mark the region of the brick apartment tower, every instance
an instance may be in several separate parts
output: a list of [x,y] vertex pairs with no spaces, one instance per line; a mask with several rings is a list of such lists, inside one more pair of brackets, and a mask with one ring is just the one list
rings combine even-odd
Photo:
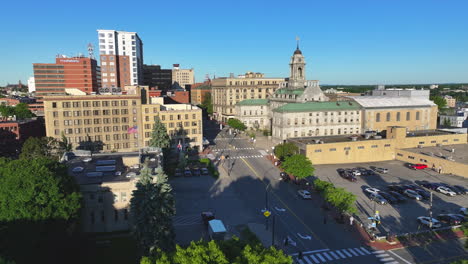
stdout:
[[96,60],[84,57],[70,57],[58,56],[55,63],[33,63],[33,67],[37,97],[41,98],[46,95],[60,94],[64,94],[66,88],[76,88],[88,94],[98,91],[99,85],[99,72]]
[[101,79],[103,88],[123,87],[127,85],[138,85],[143,84],[143,44],[136,32],[130,32],[110,30],[97,30],[98,34],[101,68]]

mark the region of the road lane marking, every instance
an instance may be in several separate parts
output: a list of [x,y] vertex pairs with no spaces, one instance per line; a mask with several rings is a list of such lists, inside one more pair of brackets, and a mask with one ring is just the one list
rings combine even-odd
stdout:
[[359,253],[359,254],[363,256],[366,255],[366,254],[361,251],[359,250],[361,249],[355,248],[354,249],[355,251]]
[[332,256],[331,258],[330,255],[327,254],[327,252],[323,252],[322,254],[329,260],[333,260]]
[[312,255],[307,256],[310,257],[314,260],[315,263],[319,263],[321,262],[316,259],[318,258],[316,258]]
[[338,255],[342,256],[340,257],[344,259],[345,258],[347,258],[343,253],[342,254],[340,250],[336,250],[335,252],[339,254]]
[[298,260],[299,264],[303,264],[305,263],[301,260]]
[[376,251],[373,251],[374,254],[384,253],[386,251],[384,250],[380,250]]
[[334,252],[330,251],[329,253],[336,259],[337,259],[337,260],[341,258],[337,256]]
[[346,249],[342,249],[342,250],[348,257],[352,257],[352,256],[349,252],[348,253]]
[[386,254],[379,254],[375,256],[379,258],[385,257],[388,257],[390,255]]
[[[293,210],[292,211],[283,200],[272,190],[269,191],[275,196],[277,200],[281,202],[288,211],[308,230],[324,248],[329,248],[301,219],[295,214]],[[245,159],[241,159],[250,169],[263,183],[266,187],[267,185],[264,180],[253,168]]]
[[370,254],[371,254],[368,250],[363,247],[360,247],[361,250],[365,252],[365,253],[369,255]]
[[303,259],[309,264],[313,264],[312,261],[311,263],[307,257],[306,255]]
[[320,258],[321,261],[326,262],[326,260],[319,254],[321,253],[316,253],[315,255],[319,258]]
[[412,263],[408,261],[403,258],[397,254],[391,251],[387,251],[404,262],[408,264],[410,264]]
[[394,262],[394,258],[390,257],[388,258],[378,259],[382,262],[386,262],[391,261],[393,260]]
[[353,249],[349,248],[348,250],[354,255],[357,256],[359,256]]
[[[303,254],[308,254],[320,252],[327,251],[331,250],[327,248],[328,249],[323,249],[308,251],[303,252]],[[289,255],[294,256],[298,255],[298,253],[294,253]]]

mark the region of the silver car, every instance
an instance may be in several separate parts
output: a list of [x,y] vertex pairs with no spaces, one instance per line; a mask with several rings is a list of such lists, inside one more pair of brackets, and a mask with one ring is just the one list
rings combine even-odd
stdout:
[[311,199],[311,195],[309,191],[305,190],[298,190],[298,195],[303,199]]
[[439,228],[441,227],[441,223],[437,220],[433,218],[431,222],[431,218],[426,216],[421,216],[416,218],[419,223],[427,226],[430,227],[432,221],[432,228]]
[[409,189],[407,189],[402,193],[405,195],[410,198],[418,200],[418,201],[422,200],[422,196],[418,194],[418,193],[413,190]]

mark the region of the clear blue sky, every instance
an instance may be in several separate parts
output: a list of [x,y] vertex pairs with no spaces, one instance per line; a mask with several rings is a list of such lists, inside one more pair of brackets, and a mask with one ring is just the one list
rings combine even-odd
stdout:
[[40,1],[7,1],[2,4],[2,22],[0,26],[0,49],[2,53],[0,62],[0,85],[25,81],[32,75],[32,62],[53,62],[56,54],[75,55],[80,52],[86,53],[87,43],[92,42],[97,47],[97,29],[112,29],[138,32],[144,43],[144,59],[146,64],[159,64],[168,69],[174,63],[180,63],[183,68],[195,68],[197,81],[202,81],[207,73],[218,76],[227,76],[230,72],[241,74],[247,71],[262,72],[271,77],[287,77],[289,59],[295,48],[295,36],[301,36],[301,48],[307,60],[307,79],[319,79],[322,84],[364,84],[468,82],[468,0],[318,0],[286,1],[265,0],[167,1],[60,1],[56,0]]

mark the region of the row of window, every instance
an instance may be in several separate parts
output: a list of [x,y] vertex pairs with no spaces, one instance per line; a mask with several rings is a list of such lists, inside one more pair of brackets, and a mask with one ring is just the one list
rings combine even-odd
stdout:
[[[386,115],[386,121],[388,122],[392,121],[392,116],[390,112],[389,111]],[[406,121],[410,121],[411,119],[411,112],[406,112]],[[401,121],[401,114],[402,113],[398,112],[396,114],[396,121]],[[376,122],[380,122],[381,120],[381,115],[382,114],[378,113],[376,115]],[[415,120],[420,120],[420,113],[421,112],[417,111],[415,116]]]
[[[96,220],[95,217],[95,213],[96,212],[92,211],[90,213],[90,222],[91,224],[95,224]],[[114,221],[117,222],[119,221],[119,212],[118,210],[114,210]],[[125,209],[123,211],[123,218],[124,220],[128,220],[128,211],[129,210]],[[105,221],[105,215],[103,210],[101,210],[100,214],[101,222],[104,223]]]
[[233,81],[235,82],[231,81],[229,83],[230,86],[237,85],[262,85],[277,84],[277,81]]
[[[341,128],[340,128],[336,130],[337,133],[335,134],[335,130],[333,129],[324,129],[322,130],[323,134],[320,133],[320,129],[316,128],[318,129],[312,130],[308,130],[307,134],[305,129],[300,131],[300,136],[302,137],[309,136],[334,135],[343,135],[356,133],[356,134],[360,132],[359,128],[352,129],[354,128],[349,128],[349,134],[347,128],[344,128],[342,131]],[[299,137],[299,131],[294,131],[293,135],[295,136],[293,137]],[[291,133],[287,133],[287,138],[291,137]],[[278,136],[280,135],[275,135]]]
[[[351,150],[351,147],[344,147],[343,149],[344,151],[348,151]],[[332,152],[337,151],[337,149],[335,148],[330,148],[329,151]],[[365,146],[357,146],[357,149],[365,149]],[[322,152],[322,149],[316,149],[317,150],[313,151],[317,153]],[[384,147],[391,147],[391,144],[385,144]],[[378,148],[378,145],[372,145],[371,148]]]
[[[110,110],[94,110],[74,111],[62,111],[63,117],[69,117],[76,116],[74,117],[85,116],[98,116],[102,115],[107,116],[112,114],[113,115],[120,115],[120,114],[124,115],[128,115],[129,112],[128,109],[114,109]],[[53,113],[53,117],[58,117],[59,112],[55,111]],[[136,114],[136,109],[134,109],[133,113]]]
[[[348,123],[348,121],[351,123],[355,122],[353,121],[359,122],[359,118],[355,120],[353,119],[343,118],[345,119],[338,119],[336,123]],[[315,119],[315,124],[331,123],[335,123],[335,120],[333,119],[328,120],[326,117],[323,121],[324,122],[320,122],[319,118]],[[301,123],[303,125],[309,124],[313,124],[313,119],[308,119],[308,124],[306,121],[307,121],[305,118],[302,118]],[[298,125],[299,124],[298,119],[299,118],[295,118],[294,121],[294,125]],[[288,118],[287,121],[287,125],[291,125],[292,124],[292,120]],[[281,125],[281,120],[276,118],[277,124]]]
[[[189,122],[185,121],[187,122],[176,122],[164,123],[164,124],[166,127],[167,128],[182,127],[197,126],[197,121]],[[146,129],[151,129],[153,128],[153,124],[145,124],[144,127]],[[158,117],[155,117],[155,121],[156,119]]]
[[[132,138],[130,134],[124,133],[126,134],[111,134],[113,135],[108,134],[104,135],[84,136],[78,136],[74,137],[68,136],[66,137],[68,141],[68,142],[75,143],[79,144],[79,143],[91,141],[98,142],[105,140],[108,141],[115,140],[113,141],[120,140],[128,140]],[[57,135],[61,134],[62,131],[58,130],[59,131],[55,130],[55,134]],[[137,134],[133,134],[133,138],[133,139],[137,139]],[[137,146],[137,142],[135,142],[136,147]],[[129,148],[127,147],[129,146],[125,147],[123,148]],[[64,133],[68,135],[70,134]]]
[[[128,106],[128,102],[127,100],[123,100],[117,101],[119,100],[115,100],[111,101],[84,101],[66,102],[62,102],[62,107],[65,108],[69,108],[73,107],[74,108],[83,106],[84,107],[100,107],[102,104],[102,107],[115,106],[124,106]],[[57,108],[57,104],[56,102],[52,102],[52,108]],[[132,100],[132,105],[136,105],[137,101],[136,100]]]

